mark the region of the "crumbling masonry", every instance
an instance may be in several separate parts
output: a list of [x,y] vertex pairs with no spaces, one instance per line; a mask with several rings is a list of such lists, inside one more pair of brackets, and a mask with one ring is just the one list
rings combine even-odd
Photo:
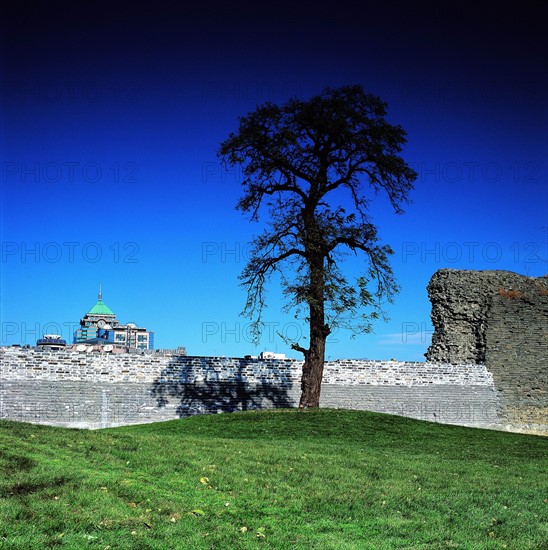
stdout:
[[544,425],[548,424],[548,277],[533,278],[506,271],[475,271],[443,269],[435,273],[428,286],[428,293],[433,306],[431,316],[435,331],[425,359],[430,362],[465,363],[484,364],[492,375],[499,397],[500,417],[513,424],[531,423]]

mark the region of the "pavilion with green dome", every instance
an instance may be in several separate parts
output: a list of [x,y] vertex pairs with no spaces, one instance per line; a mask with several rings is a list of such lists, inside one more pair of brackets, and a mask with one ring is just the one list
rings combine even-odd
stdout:
[[88,315],[108,316],[115,317],[115,314],[110,309],[102,300],[101,295],[99,295],[99,299],[96,303],[88,313]]

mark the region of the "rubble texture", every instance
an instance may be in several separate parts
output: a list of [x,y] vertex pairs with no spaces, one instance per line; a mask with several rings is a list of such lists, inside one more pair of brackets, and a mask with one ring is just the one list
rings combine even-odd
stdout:
[[506,271],[474,271],[443,269],[435,273],[427,287],[432,306],[432,320],[435,331],[425,358],[431,362],[466,363],[484,364],[492,375],[499,397],[500,408],[499,415],[510,423],[547,425],[548,418],[548,277],[533,278]]

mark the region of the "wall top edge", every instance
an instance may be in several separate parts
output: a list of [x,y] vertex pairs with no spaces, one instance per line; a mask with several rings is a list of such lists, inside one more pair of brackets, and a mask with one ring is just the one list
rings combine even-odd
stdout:
[[[241,362],[251,364],[285,364],[290,365],[303,364],[304,360],[291,358],[280,359],[268,358],[263,359],[242,357],[183,355],[175,352],[158,354],[150,353],[143,354],[135,353],[123,353],[119,354],[103,353],[87,353],[68,350],[64,351],[55,351],[41,350],[34,348],[23,348],[8,346],[0,346],[0,354],[9,356],[25,354],[51,358],[92,358],[96,359],[105,358],[119,360],[136,359],[164,359],[170,357],[176,357],[186,362],[197,361]],[[484,367],[484,364],[417,361],[397,360],[343,358],[345,359],[326,360],[325,364],[331,366],[354,364],[373,365],[377,364],[390,365],[410,365],[418,367],[435,365],[440,367],[449,366]]]

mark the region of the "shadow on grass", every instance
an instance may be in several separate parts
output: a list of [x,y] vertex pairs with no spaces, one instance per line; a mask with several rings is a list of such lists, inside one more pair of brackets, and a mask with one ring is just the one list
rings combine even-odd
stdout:
[[176,412],[179,417],[185,417],[197,414],[228,412],[274,408],[287,408],[295,405],[289,394],[292,384],[288,372],[272,366],[267,370],[260,368],[256,359],[234,359],[226,360],[226,365],[222,365],[223,359],[217,360],[214,365],[211,358],[202,357],[190,358],[182,362],[175,357],[153,383],[151,392],[159,408],[177,403]]
[[48,489],[61,487],[68,483],[70,480],[64,477],[56,478],[47,481],[39,482],[23,482],[14,484],[7,487],[0,491],[0,496],[5,497],[14,497],[30,495]]

